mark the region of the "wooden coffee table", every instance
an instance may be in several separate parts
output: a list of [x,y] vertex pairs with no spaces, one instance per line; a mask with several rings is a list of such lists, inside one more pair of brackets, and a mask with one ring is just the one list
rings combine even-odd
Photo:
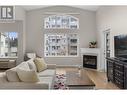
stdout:
[[66,78],[66,83],[70,90],[71,89],[94,89],[95,88],[95,84],[93,82],[88,76],[85,72],[86,71],[81,70],[81,72],[79,76],[78,72],[67,71],[66,73],[67,79]]

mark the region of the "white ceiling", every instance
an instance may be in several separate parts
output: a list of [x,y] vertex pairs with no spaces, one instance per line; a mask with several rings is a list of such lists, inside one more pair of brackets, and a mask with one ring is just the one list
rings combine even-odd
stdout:
[[[73,5],[72,7],[80,8],[83,9],[92,11],[96,11],[99,7],[100,6],[87,5],[82,6],[84,5],[79,6],[81,5]],[[30,5],[26,6],[21,6],[27,11],[43,8],[48,7],[50,6],[45,5],[47,6],[43,5]]]

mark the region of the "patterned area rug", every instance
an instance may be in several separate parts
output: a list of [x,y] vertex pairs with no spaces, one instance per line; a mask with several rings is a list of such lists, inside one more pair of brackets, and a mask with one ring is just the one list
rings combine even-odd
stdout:
[[60,89],[65,90],[63,89],[68,89],[68,87],[66,85],[66,75],[64,74],[56,74],[55,82],[54,87],[54,89]]

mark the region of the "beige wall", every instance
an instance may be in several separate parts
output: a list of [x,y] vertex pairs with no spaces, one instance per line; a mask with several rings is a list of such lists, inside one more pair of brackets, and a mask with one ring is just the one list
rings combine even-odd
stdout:
[[[27,12],[26,19],[26,24],[27,22],[26,29],[27,27],[26,36],[26,52],[36,52],[37,54],[38,55],[44,57],[44,33],[48,33],[48,30],[45,30],[44,27],[44,18],[48,16],[50,16],[45,12],[50,12],[67,13],[80,13],[78,14],[74,14],[72,15],[79,18],[80,28],[77,30],[70,30],[64,29],[66,30],[60,29],[53,30],[57,33],[64,33],[68,32],[72,33],[73,32],[77,32],[79,37],[79,48],[88,47],[89,42],[95,40],[96,40],[96,22],[95,12],[89,11],[84,10],[76,8],[64,6],[55,6],[53,7],[49,7],[41,9],[30,11]],[[45,58],[46,62],[49,64],[54,63],[58,65],[76,65],[81,63],[82,64],[80,59],[80,55],[79,53],[79,57],[52,57]],[[52,30],[51,30],[49,31],[54,31]]]
[[25,38],[26,32],[26,11],[21,7],[23,6],[15,6],[15,20],[19,20],[22,21],[22,40],[21,38],[22,42],[22,49],[23,47],[22,51],[22,55],[20,55],[19,59],[20,61],[19,62],[23,61],[24,59],[25,50],[26,46],[25,47],[26,43],[25,44],[26,40],[25,42],[26,38],[25,40],[26,36]]
[[[110,39],[111,39],[110,43],[111,47],[110,50],[111,48],[111,56],[114,56],[114,36],[116,35],[123,34],[127,34],[127,6],[106,6],[104,7],[100,7],[99,10],[98,10],[96,15],[97,19],[97,35],[98,35],[97,37],[99,46],[102,50],[102,58],[103,56],[103,50],[104,46],[103,41],[103,31],[109,28],[111,29],[110,35],[111,33]],[[102,66],[104,63],[102,59],[102,61]]]

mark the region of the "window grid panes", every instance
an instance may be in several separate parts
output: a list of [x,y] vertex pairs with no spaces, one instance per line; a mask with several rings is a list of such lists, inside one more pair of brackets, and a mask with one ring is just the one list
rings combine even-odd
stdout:
[[[64,57],[68,56],[73,57],[78,56],[78,35],[75,33],[68,33],[70,32],[65,30],[65,32],[64,33],[58,32],[60,33],[53,32],[54,30],[52,32],[48,31],[48,33],[45,32],[45,38],[44,36],[45,41],[44,45],[45,45],[44,49],[44,53],[45,57]],[[79,27],[79,19],[73,16],[69,15],[53,15],[46,17],[44,20],[44,28],[47,29],[51,29],[49,30],[55,29],[78,29]]]
[[62,34],[45,34],[45,56],[48,57],[62,56],[60,57],[64,56],[62,57],[67,56],[77,56],[78,52],[77,41],[78,43],[77,34],[64,34],[60,33]]
[[17,52],[18,54],[17,50],[18,52],[18,33],[16,32],[0,32],[0,57],[17,57]]
[[44,19],[46,20],[44,20],[45,26],[44,25],[45,29],[78,29],[79,27],[79,22],[78,18],[68,15],[54,15],[50,16]]

